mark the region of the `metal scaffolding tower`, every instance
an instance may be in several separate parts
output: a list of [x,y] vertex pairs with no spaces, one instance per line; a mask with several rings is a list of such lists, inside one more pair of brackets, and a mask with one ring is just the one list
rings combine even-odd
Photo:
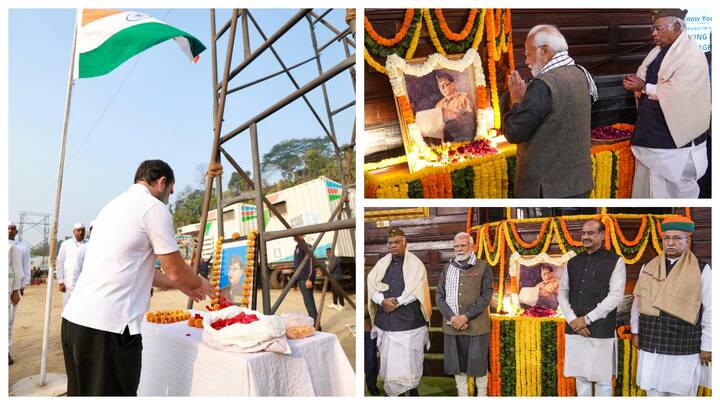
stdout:
[[[29,246],[31,251],[36,248],[48,244],[48,240],[50,227],[50,213],[41,213],[22,211],[20,214],[20,219],[18,224],[19,238]],[[30,243],[27,238],[28,233],[40,235],[41,239],[35,243]],[[42,265],[43,267],[47,266],[47,259],[44,257]]]
[[[355,218],[351,217],[348,190],[355,139],[355,122],[353,126],[349,147],[343,150],[337,140],[334,116],[340,112],[355,105],[355,99],[333,109],[329,99],[326,82],[349,69],[353,87],[355,83],[354,9],[347,10],[348,27],[340,30],[324,19],[333,9],[326,10],[319,14],[310,9],[301,9],[275,32],[268,37],[248,9],[233,9],[231,18],[218,30],[216,24],[215,9],[210,10],[210,21],[212,48],[212,83],[215,96],[213,100],[214,130],[212,148],[198,238],[197,255],[201,252],[214,184],[217,198],[217,235],[224,235],[222,208],[243,201],[253,201],[258,213],[257,220],[259,255],[259,271],[262,284],[262,311],[266,314],[275,313],[290,289],[299,277],[299,269],[303,268],[311,258],[322,268],[325,278],[316,329],[319,326],[325,294],[329,283],[342,294],[350,305],[355,309],[355,303],[332,276],[332,269],[328,269],[314,257],[313,252],[326,232],[334,231],[332,250],[335,251],[339,229],[355,229]],[[302,99],[331,142],[337,163],[342,173],[342,191],[341,202],[326,222],[308,226],[292,227],[264,195],[260,163],[257,124],[297,99]],[[277,102],[237,127],[224,133],[222,127],[227,96],[248,87],[282,74],[289,78],[295,89]],[[295,272],[276,301],[271,306],[269,274],[266,245],[268,241],[293,236],[297,241],[299,235],[321,233],[312,247],[303,246],[306,252],[305,259]],[[289,67],[273,45],[304,19],[308,23],[314,56]],[[252,65],[259,56],[269,50],[282,68],[277,72],[256,80],[230,88],[230,82],[241,72]],[[225,200],[222,195],[222,157],[252,186],[254,191]],[[252,178],[243,169],[223,146],[237,136],[246,132],[250,138],[252,159]],[[324,49],[338,42],[342,44],[346,58],[328,69],[323,68],[320,56]],[[317,76],[302,86],[298,83],[291,70],[312,60],[316,62]],[[265,206],[288,229],[277,231],[266,231],[263,214]],[[306,95],[318,87],[322,88],[324,114],[328,124],[323,119]],[[229,36],[226,46],[226,55],[221,78],[218,78],[217,56],[219,41],[224,34]],[[244,58],[232,69],[232,60],[239,20]],[[335,36],[325,44],[318,45],[316,32],[320,25],[332,32]],[[249,31],[252,25],[264,42],[251,50]],[[198,272],[199,260],[194,261],[194,270]],[[356,241],[351,231],[353,246]]]

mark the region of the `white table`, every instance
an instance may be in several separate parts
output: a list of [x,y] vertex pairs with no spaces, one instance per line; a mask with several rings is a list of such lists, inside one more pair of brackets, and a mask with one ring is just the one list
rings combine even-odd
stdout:
[[143,344],[141,377],[138,392],[140,396],[355,396],[355,374],[335,335],[321,332],[307,338],[288,341],[293,353],[289,355],[264,352],[250,354],[225,352],[213,349],[202,343],[202,329],[189,327],[186,322],[171,324],[154,324],[143,322],[142,329]]

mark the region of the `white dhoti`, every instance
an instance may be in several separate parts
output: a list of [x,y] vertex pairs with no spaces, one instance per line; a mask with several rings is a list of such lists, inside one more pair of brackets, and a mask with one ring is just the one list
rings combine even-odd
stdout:
[[649,392],[654,391],[682,396],[696,396],[701,375],[701,366],[699,354],[683,355],[670,355],[646,352],[640,349],[638,353],[637,376],[636,385]]
[[632,198],[698,198],[700,191],[697,181],[706,173],[708,165],[706,146],[706,141],[686,148],[668,149],[661,149],[632,146],[632,151],[636,159]]
[[375,327],[371,331],[371,337],[376,338],[380,354],[380,365],[379,376],[384,382],[384,390],[388,396],[397,396],[419,385],[423,373],[424,349],[430,347],[430,343],[427,326],[423,326],[416,329],[405,331],[388,332]]
[[564,375],[567,377],[581,377],[591,382],[608,383],[612,382],[612,376],[616,373],[617,359],[616,338],[610,338],[606,339],[598,338],[590,338],[577,335],[565,334],[565,356]]

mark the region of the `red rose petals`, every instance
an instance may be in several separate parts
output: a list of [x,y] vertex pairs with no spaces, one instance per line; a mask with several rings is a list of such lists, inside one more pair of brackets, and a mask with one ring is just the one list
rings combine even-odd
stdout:
[[249,315],[241,311],[241,313],[232,318],[224,319],[219,319],[212,323],[211,325],[214,329],[218,330],[236,323],[247,324],[260,320],[256,315],[252,314]]

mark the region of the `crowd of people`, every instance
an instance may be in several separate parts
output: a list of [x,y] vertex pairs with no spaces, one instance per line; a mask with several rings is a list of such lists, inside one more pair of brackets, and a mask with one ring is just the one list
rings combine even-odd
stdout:
[[[712,316],[711,293],[711,270],[708,264],[699,260],[688,247],[695,224],[684,216],[669,216],[661,223],[663,252],[643,265],[634,288],[630,321],[633,345],[638,349],[637,384],[651,396],[691,396],[696,394],[701,376],[701,367],[711,364],[711,332]],[[377,262],[367,275],[367,303],[365,345],[365,382],[370,395],[379,395],[378,376],[383,380],[384,394],[418,396],[425,358],[424,352],[430,345],[428,326],[432,315],[428,277],[424,263],[408,249],[405,234],[399,227],[389,229],[387,244],[389,252]],[[559,282],[557,299],[566,323],[564,377],[575,377],[577,396],[612,396],[612,377],[617,374],[617,310],[623,299],[626,285],[625,259],[603,247],[606,230],[602,221],[589,220],[582,227],[583,251],[569,260]],[[472,236],[462,231],[453,238],[454,257],[443,268],[436,285],[435,302],[442,319],[444,373],[454,376],[458,395],[468,396],[468,376],[474,377],[478,397],[487,394],[488,357],[491,331],[490,308],[493,295],[493,274],[488,263],[474,255]]]
[[[526,63],[534,76],[527,84],[515,70],[508,77],[508,91],[502,102],[502,127],[508,141],[517,145],[517,162],[514,185],[516,197],[531,198],[586,198],[594,187],[591,158],[591,107],[598,98],[598,90],[593,78],[585,68],[576,64],[569,54],[567,41],[557,27],[550,25],[537,25],[529,31],[524,43]],[[626,75],[622,86],[635,95],[637,107],[637,117],[631,141],[635,161],[632,198],[697,198],[701,191],[698,182],[708,168],[707,142],[711,113],[711,93],[709,69],[707,59],[686,29],[684,18],[688,10],[662,9],[653,11],[651,34],[655,46],[642,63],[635,74]]]

